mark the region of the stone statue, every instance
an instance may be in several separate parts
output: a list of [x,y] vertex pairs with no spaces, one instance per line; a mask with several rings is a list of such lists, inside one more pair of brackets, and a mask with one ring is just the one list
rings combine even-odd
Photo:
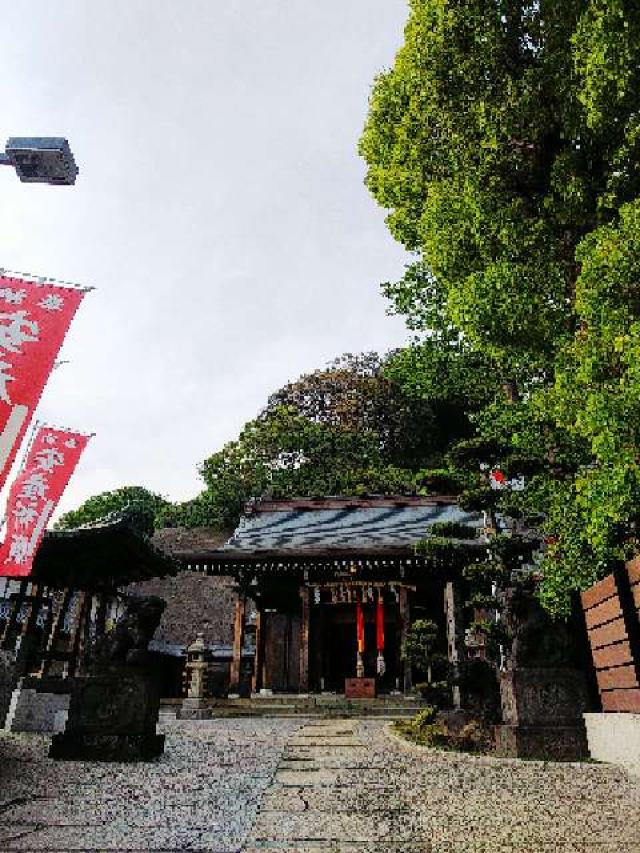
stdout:
[[563,620],[553,620],[543,609],[531,585],[511,588],[505,594],[503,616],[512,637],[511,651],[506,670],[500,673],[502,724],[496,727],[496,751],[498,755],[561,760],[579,760],[589,754],[582,715],[587,708],[586,677],[577,664],[576,642],[568,623]]
[[133,761],[150,760],[161,755],[164,747],[164,735],[156,733],[160,698],[149,655],[148,646],[159,623],[166,603],[160,598],[132,596],[127,599],[125,612],[112,631],[95,642],[87,655],[84,674],[73,679],[68,721],[65,732],[54,736],[49,753],[50,757],[60,759]]
[[512,669],[525,667],[548,668],[575,666],[577,652],[575,638],[565,620],[552,620],[542,607],[533,589],[524,586],[510,589],[506,594],[504,617],[512,638],[512,643],[509,664]]
[[86,672],[99,674],[109,667],[126,665],[131,666],[145,666],[148,662],[148,647],[160,622],[166,603],[163,599],[156,597],[128,596],[125,613],[110,632],[96,641],[88,651],[86,665]]

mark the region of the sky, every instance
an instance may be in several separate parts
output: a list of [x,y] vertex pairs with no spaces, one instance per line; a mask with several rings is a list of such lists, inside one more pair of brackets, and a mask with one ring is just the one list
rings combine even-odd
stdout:
[[61,354],[62,363],[50,379],[36,417],[51,423],[95,433],[58,509],[69,510],[93,494],[125,485],[143,485],[174,501],[188,499],[201,490],[198,463],[238,435],[243,424],[257,415],[271,392],[345,352],[383,351],[407,341],[403,320],[389,316],[379,283],[400,277],[409,258],[386,230],[384,216],[363,185],[365,166],[356,153],[374,75],[393,64],[408,10],[404,0],[30,0],[28,16],[20,3],[1,0],[0,144],[9,136],[66,136],[81,170],[74,188],[21,184],[12,169],[0,168],[0,267],[94,287],[79,310]]

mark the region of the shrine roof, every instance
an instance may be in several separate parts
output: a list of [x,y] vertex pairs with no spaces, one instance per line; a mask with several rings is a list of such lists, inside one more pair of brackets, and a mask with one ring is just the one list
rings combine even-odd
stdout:
[[134,581],[174,574],[181,568],[172,557],[153,545],[149,537],[137,528],[132,517],[127,512],[111,515],[100,522],[70,530],[59,530],[47,531],[35,556],[31,580],[57,588],[93,589],[114,588]]
[[450,522],[478,528],[483,526],[483,515],[459,509],[454,498],[446,497],[382,497],[299,499],[285,501],[261,500],[249,505],[232,537],[219,550],[179,556],[192,562],[218,562],[283,558],[413,553],[414,546],[429,535],[429,529],[435,522]]

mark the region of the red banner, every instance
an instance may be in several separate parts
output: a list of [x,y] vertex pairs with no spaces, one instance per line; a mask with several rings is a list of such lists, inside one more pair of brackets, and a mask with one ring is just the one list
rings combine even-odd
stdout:
[[34,557],[49,521],[88,441],[88,436],[62,429],[39,427],[27,456],[25,464],[11,487],[7,504],[6,535],[4,542],[0,547],[0,576],[20,577],[30,575]]
[[356,592],[357,597],[356,602],[356,612],[357,634],[357,650],[361,655],[364,651],[364,620],[360,596]]
[[381,653],[384,649],[384,607],[382,590],[380,589],[378,593],[376,612],[376,629],[377,651]]
[[36,282],[12,277],[0,276],[0,488],[4,485],[8,474],[40,398],[73,317],[86,291],[54,284]]

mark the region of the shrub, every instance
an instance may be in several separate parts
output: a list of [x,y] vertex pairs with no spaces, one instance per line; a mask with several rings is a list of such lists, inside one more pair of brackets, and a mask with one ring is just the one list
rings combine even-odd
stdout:
[[449,750],[476,753],[485,753],[491,751],[493,744],[493,739],[488,728],[483,725],[480,720],[472,720],[463,725],[459,730],[451,729],[443,718],[439,716],[433,706],[429,706],[419,712],[409,722],[399,722],[395,724],[396,730],[409,740],[420,745]]
[[447,708],[451,706],[452,700],[452,695],[451,684],[447,681],[436,681],[431,683],[425,682],[417,683],[414,688],[421,698],[425,699],[440,708]]

